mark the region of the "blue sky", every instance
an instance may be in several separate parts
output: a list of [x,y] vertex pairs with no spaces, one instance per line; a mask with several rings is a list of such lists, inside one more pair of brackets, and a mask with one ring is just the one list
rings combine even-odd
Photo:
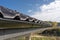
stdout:
[[32,10],[33,11],[37,11],[37,7],[39,7],[45,4],[47,5],[55,0],[0,0],[0,5],[1,5],[8,8],[15,10],[16,10],[23,13],[23,14],[32,15],[27,11]]

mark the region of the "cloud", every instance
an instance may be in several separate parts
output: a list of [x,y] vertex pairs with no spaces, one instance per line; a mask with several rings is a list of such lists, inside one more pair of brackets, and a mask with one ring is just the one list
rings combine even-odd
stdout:
[[60,22],[60,0],[54,0],[56,1],[52,2],[51,3],[47,5],[43,5],[38,8],[42,10],[41,11],[37,11],[33,13],[35,14],[31,16],[41,20],[46,21],[55,21]]
[[28,10],[28,13],[32,12],[32,10]]

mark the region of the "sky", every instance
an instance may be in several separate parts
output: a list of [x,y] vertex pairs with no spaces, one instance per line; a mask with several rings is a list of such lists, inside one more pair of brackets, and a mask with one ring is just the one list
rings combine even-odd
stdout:
[[60,22],[60,0],[0,0],[0,5],[11,9],[16,10],[19,12],[23,12],[22,13],[30,16],[36,18],[40,20],[47,21],[55,21]]

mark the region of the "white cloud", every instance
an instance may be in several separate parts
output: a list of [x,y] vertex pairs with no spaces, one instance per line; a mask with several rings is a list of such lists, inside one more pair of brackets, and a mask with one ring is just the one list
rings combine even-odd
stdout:
[[60,20],[60,0],[54,0],[56,1],[49,3],[51,4],[45,5],[43,5],[39,7],[41,9],[41,13],[40,11],[36,12],[33,13],[35,14],[31,16],[41,20],[48,21],[55,21],[59,22]]
[[32,12],[32,10],[28,10],[28,13]]

